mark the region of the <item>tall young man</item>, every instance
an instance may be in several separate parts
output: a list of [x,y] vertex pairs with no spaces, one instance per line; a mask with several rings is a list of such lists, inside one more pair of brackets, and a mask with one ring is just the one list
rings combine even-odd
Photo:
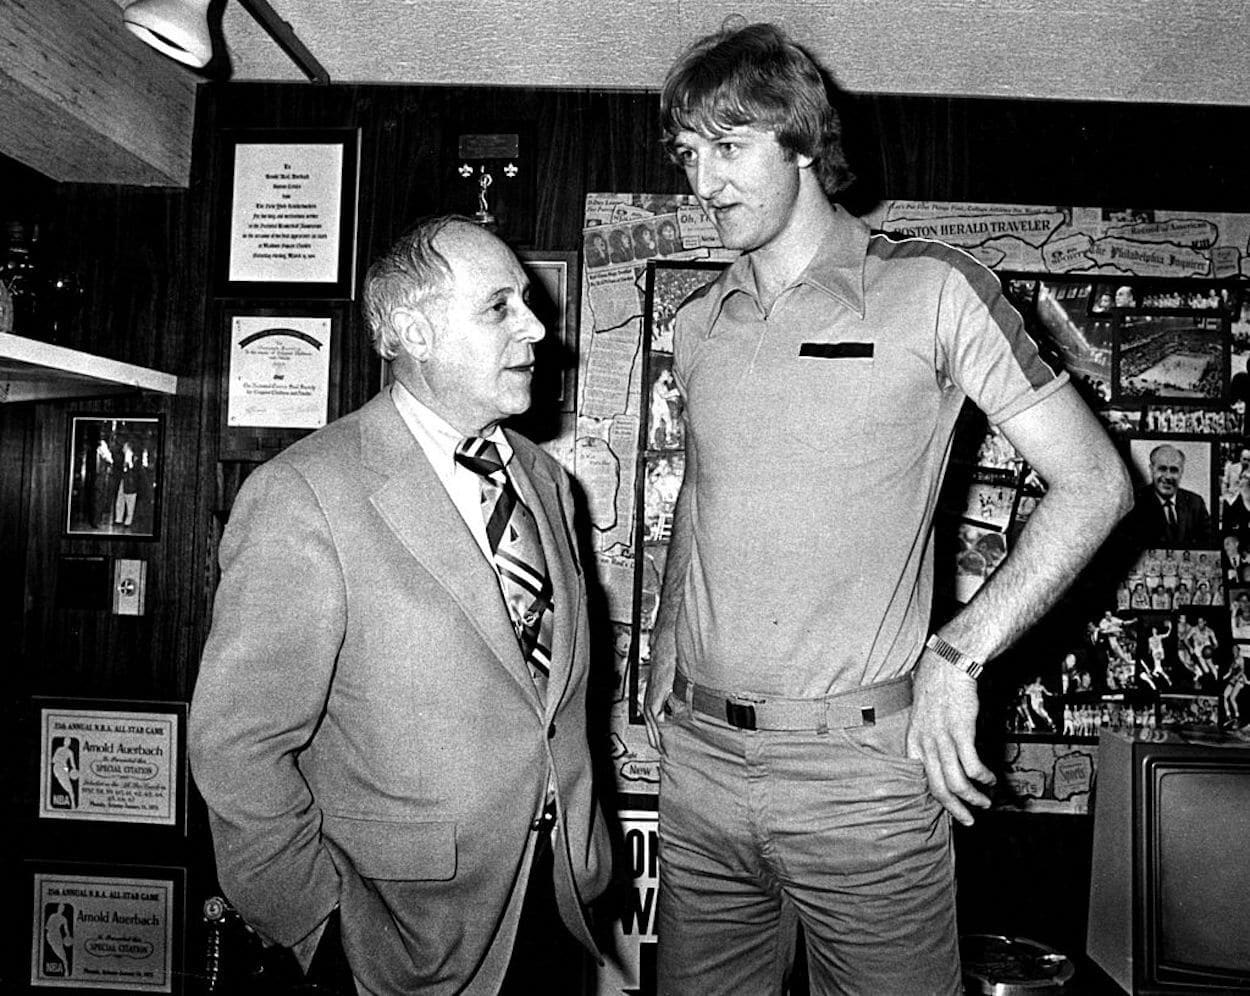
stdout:
[[[659,968],[663,993],[777,993],[791,957],[795,921],[806,929],[812,992],[957,993],[960,986],[949,817],[968,823],[994,777],[974,749],[978,673],[1054,603],[1132,503],[1127,474],[1109,440],[1064,374],[1044,364],[992,274],[968,255],[936,242],[876,236],[833,200],[851,179],[840,145],[840,127],[818,65],[775,26],[760,23],[700,40],[672,67],[661,96],[668,145],[725,246],[743,253],[715,282],[684,305],[676,320],[673,369],[685,400],[687,467],[675,513],[645,709],[650,739],[661,750]],[[971,603],[934,633],[928,628],[933,579],[932,519],[955,422],[965,397],[977,403],[1050,486],[1015,548]]]

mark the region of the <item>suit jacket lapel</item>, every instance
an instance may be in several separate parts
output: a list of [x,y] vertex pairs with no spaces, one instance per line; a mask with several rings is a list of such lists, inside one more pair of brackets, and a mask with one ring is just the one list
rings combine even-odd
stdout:
[[508,433],[514,445],[514,460],[520,462],[523,473],[514,476],[519,494],[535,516],[552,580],[554,609],[552,663],[547,695],[549,712],[561,700],[571,677],[580,617],[583,608],[581,602],[580,566],[576,560],[573,524],[567,520],[556,481],[535,459],[532,449],[524,444],[516,445],[515,434]]
[[399,540],[422,567],[441,583],[460,606],[468,621],[489,645],[503,666],[537,700],[537,693],[502,600],[493,566],[486,560],[419,444],[415,441],[386,393],[362,408],[361,441],[365,464],[385,478],[369,499]]

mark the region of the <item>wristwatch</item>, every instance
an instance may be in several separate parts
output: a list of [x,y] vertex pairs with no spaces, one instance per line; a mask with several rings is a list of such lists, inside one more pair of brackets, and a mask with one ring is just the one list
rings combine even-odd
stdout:
[[926,648],[975,679],[979,678],[984,668],[984,663],[966,655],[941,637],[935,633],[930,635],[926,643]]

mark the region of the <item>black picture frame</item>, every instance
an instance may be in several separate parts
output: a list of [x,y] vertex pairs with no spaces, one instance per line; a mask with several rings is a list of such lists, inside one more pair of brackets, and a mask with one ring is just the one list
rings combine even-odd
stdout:
[[222,173],[228,185],[220,201],[223,238],[219,241],[217,267],[217,296],[231,298],[297,298],[350,299],[354,296],[360,141],[358,128],[325,128],[321,129],[245,129],[226,131],[222,138]]
[[64,497],[63,531],[66,536],[89,537],[104,540],[153,540],[159,538],[163,487],[165,417],[160,414],[70,414],[67,435],[67,464]]

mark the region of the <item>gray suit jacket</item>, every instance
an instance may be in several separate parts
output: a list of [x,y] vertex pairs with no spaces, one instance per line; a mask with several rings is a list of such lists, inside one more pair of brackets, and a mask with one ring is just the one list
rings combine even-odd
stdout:
[[189,719],[189,754],[195,780],[208,805],[221,886],[241,914],[268,939],[291,946],[339,906],[345,950],[356,976],[377,993],[495,992],[511,952],[534,843],[531,827],[553,772],[558,800],[555,887],[565,924],[593,950],[582,906],[604,889],[610,871],[607,840],[592,780],[586,733],[587,629],[584,583],[575,552],[569,481],[556,462],[522,437],[509,436],[522,470],[516,485],[538,521],[554,587],[553,663],[545,708],[534,687],[500,595],[496,576],[386,392],[357,411],[299,442],[254,472],[240,491],[221,545],[222,576]]

